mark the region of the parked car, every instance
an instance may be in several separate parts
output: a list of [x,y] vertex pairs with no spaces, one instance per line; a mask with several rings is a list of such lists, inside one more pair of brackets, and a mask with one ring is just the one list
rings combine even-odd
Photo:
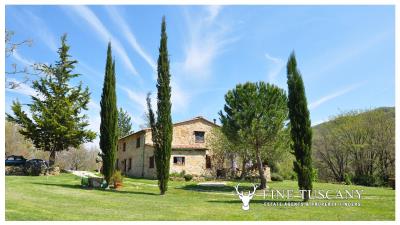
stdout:
[[23,156],[9,155],[11,156],[6,157],[5,161],[5,165],[8,166],[21,166],[25,165],[26,161],[26,160]]

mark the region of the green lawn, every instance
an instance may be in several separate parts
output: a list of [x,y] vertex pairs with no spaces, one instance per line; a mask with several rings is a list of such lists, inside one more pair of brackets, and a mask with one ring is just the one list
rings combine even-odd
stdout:
[[[314,183],[314,189],[364,189],[364,198],[360,201],[362,206],[356,207],[335,206],[327,207],[275,207],[266,205],[262,195],[255,196],[251,202],[249,211],[242,211],[240,199],[233,195],[233,187],[215,188],[201,188],[193,182],[170,182],[169,190],[165,196],[158,195],[157,181],[151,180],[126,178],[122,189],[118,191],[88,190],[80,188],[80,179],[70,174],[63,174],[59,176],[42,177],[6,176],[6,213],[6,220],[395,220],[395,191],[387,188],[374,188],[358,186],[347,186],[334,184],[320,183]],[[269,187],[275,189],[296,189],[296,182],[292,181],[270,182]],[[232,186],[236,183],[227,183]],[[330,200],[336,202],[340,200]]]

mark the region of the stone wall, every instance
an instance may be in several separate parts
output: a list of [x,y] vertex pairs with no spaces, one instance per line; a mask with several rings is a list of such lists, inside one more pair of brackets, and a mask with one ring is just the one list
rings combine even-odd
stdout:
[[[193,120],[187,122],[179,123],[173,127],[173,137],[172,144],[173,146],[186,145],[190,145],[202,148],[207,148],[207,143],[210,137],[211,130],[212,130],[214,125],[211,124],[203,120]],[[196,142],[194,132],[197,131],[201,131],[205,132],[205,141],[201,143]],[[146,144],[153,144],[151,136],[151,131],[149,130],[146,134]]]
[[[170,172],[180,172],[184,170],[186,173],[194,175],[202,175],[207,171],[205,168],[205,161],[207,142],[209,140],[211,131],[215,125],[202,119],[192,120],[175,124],[173,128],[173,138],[172,145],[177,146],[188,145],[197,148],[205,148],[203,149],[181,149],[183,150],[173,149],[171,157]],[[156,168],[149,168],[150,161],[150,157],[154,155],[153,143],[150,129],[146,129],[118,140],[118,148],[117,155],[118,163],[117,168],[129,176],[155,178],[156,176]],[[195,131],[201,131],[205,132],[205,141],[200,143],[195,142]],[[175,165],[173,162],[173,156],[185,156],[185,165]],[[126,158],[127,165],[130,158],[132,161],[131,170],[128,165],[126,172],[124,172],[124,166],[123,162]],[[136,148],[136,142],[137,138],[140,138],[140,147]],[[123,144],[126,143],[126,151],[123,151]]]
[[[180,173],[184,170],[186,174],[191,174],[196,176],[200,176],[205,174],[205,160],[206,150],[173,150],[171,154],[170,165],[170,173]],[[156,168],[150,168],[150,157],[154,155],[154,147],[146,146],[145,154],[144,167],[144,177],[149,178],[156,178]],[[173,163],[174,156],[181,156],[185,157],[185,165],[178,165]],[[154,165],[155,167],[155,162]]]
[[[123,173],[130,176],[141,177],[143,174],[143,160],[145,147],[144,142],[144,138],[145,132],[139,132],[121,139],[118,141],[117,160],[118,163],[117,168]],[[137,138],[140,138],[140,147],[137,148],[136,145]],[[124,160],[126,160],[126,170],[124,173]],[[131,159],[131,169],[129,169],[129,159]],[[125,151],[123,151],[123,146],[125,142],[126,146]]]
[[[204,150],[173,150],[171,156],[170,165],[170,172],[172,173],[174,172],[179,173],[183,171],[184,170],[186,174],[190,174],[192,175],[199,176],[204,174],[206,163],[206,151]],[[173,162],[173,158],[177,156],[181,156],[185,157],[185,164],[183,165],[174,164]]]

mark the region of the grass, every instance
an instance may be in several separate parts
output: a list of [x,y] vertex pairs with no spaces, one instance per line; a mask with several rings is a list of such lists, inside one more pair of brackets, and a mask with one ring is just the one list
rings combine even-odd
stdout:
[[[5,203],[6,209],[6,220],[318,220],[395,220],[395,191],[387,188],[379,188],[321,183],[314,183],[314,189],[334,190],[355,189],[364,189],[364,198],[360,200],[361,206],[354,207],[336,206],[326,207],[318,206],[303,207],[265,206],[264,202],[271,202],[270,198],[265,201],[261,194],[254,197],[250,203],[250,211],[243,211],[241,207],[242,203],[233,193],[233,187],[198,187],[195,182],[173,181],[169,182],[169,190],[165,196],[159,196],[157,181],[153,180],[124,178],[124,187],[120,191],[108,190],[89,190],[80,188],[80,179],[70,174],[63,174],[59,176],[42,177],[6,176],[6,199]],[[297,189],[296,182],[292,181],[272,182],[268,184],[272,189]],[[330,202],[346,202],[342,200],[330,200]],[[311,202],[327,202],[320,200],[311,200]],[[228,181],[228,185],[232,186],[236,184]],[[249,187],[249,182],[241,185]]]

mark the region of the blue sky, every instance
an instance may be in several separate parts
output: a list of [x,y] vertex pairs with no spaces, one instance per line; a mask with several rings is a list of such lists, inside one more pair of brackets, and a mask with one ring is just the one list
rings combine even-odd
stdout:
[[[313,125],[318,124],[341,112],[356,109],[366,109],[383,106],[395,106],[394,21],[394,6],[388,6],[12,6],[6,7],[6,28],[15,32],[14,40],[33,39],[32,47],[22,47],[13,55],[6,58],[6,69],[10,70],[11,64],[16,63],[21,67],[37,62],[52,63],[56,60],[61,34],[67,33],[72,57],[79,61],[76,71],[83,74],[73,82],[81,81],[90,88],[92,100],[89,105],[90,128],[97,132],[100,124],[99,107],[105,64],[107,41],[112,42],[116,64],[118,105],[128,111],[133,120],[134,130],[138,131],[144,123],[145,97],[147,92],[152,91],[155,98],[156,68],[162,15],[166,16],[172,79],[173,121],[181,121],[200,115],[211,120],[218,117],[218,111],[223,108],[225,93],[239,83],[250,81],[263,81],[273,83],[286,90],[286,62],[291,50],[295,51],[299,68],[303,76]],[[6,112],[10,112],[11,101],[18,99],[23,103],[28,103],[33,92],[27,85],[23,85],[17,90],[6,90]]]

